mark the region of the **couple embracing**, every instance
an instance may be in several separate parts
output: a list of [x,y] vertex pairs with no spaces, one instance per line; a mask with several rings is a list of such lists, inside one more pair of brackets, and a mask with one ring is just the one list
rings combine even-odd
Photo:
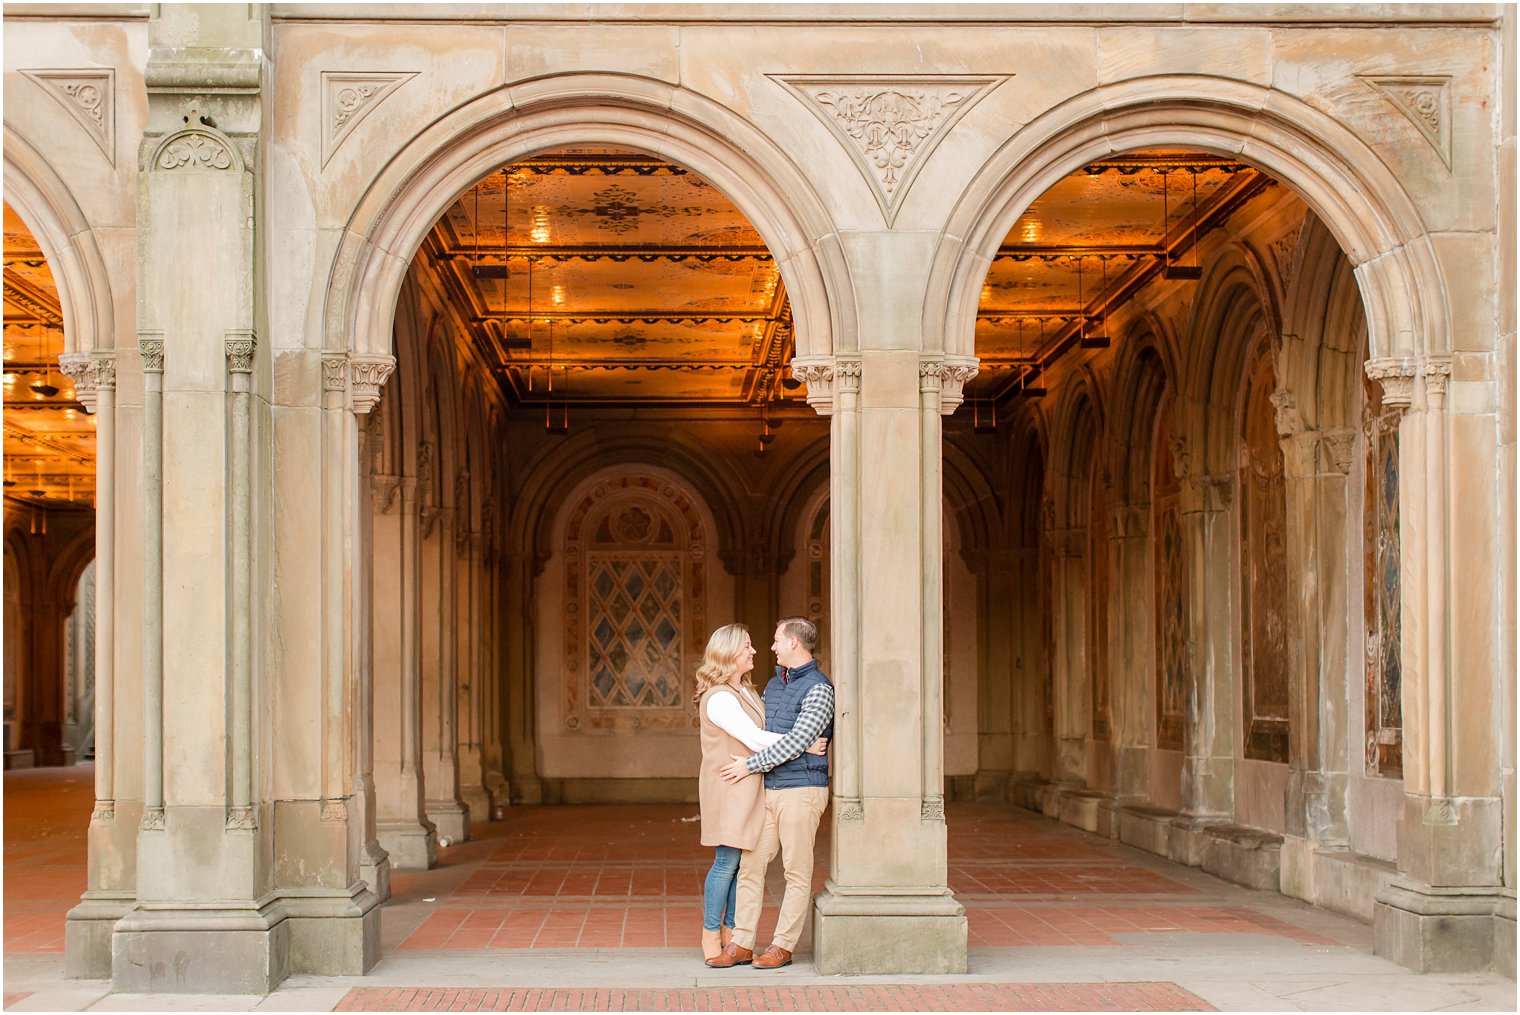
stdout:
[[[777,968],[790,964],[809,907],[816,830],[829,798],[826,750],[834,718],[834,688],[813,657],[818,637],[817,626],[804,618],[787,618],[777,625],[772,650],[779,664],[760,701],[750,680],[756,653],[747,629],[738,623],[720,628],[711,635],[696,681],[702,752],[699,788],[702,845],[715,847],[715,858],[704,887],[703,949],[708,967],[723,968],[752,963],[755,969]],[[773,941],[763,953],[754,952],[767,868],[779,849],[786,883]]]

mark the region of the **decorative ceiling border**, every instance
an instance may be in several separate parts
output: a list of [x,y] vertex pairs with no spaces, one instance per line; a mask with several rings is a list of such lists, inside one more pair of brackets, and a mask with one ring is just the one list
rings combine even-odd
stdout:
[[981,98],[1013,75],[921,75],[887,76],[771,74],[767,76],[787,90],[822,121],[850,153],[871,186],[887,225],[891,227],[906,195],[929,156],[956,123]]

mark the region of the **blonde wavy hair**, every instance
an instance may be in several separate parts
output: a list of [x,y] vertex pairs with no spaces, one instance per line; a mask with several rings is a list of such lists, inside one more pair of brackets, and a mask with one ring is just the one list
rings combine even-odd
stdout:
[[[693,701],[695,707],[699,707],[702,696],[711,688],[728,682],[736,667],[747,642],[751,640],[749,631],[745,625],[736,623],[717,628],[711,635],[705,649],[703,662],[696,673],[696,688]],[[745,685],[754,687],[747,673],[742,680]]]

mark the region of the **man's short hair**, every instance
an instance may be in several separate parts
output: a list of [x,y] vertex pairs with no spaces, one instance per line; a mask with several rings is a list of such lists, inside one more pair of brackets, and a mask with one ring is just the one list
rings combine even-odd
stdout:
[[801,617],[787,617],[778,622],[778,629],[786,636],[796,638],[802,648],[811,654],[816,651],[818,640],[818,627],[811,620]]

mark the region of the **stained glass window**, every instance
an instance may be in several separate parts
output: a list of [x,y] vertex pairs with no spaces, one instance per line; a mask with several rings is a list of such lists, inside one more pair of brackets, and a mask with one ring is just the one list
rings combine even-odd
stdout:
[[1363,439],[1365,448],[1364,577],[1366,743],[1365,760],[1367,773],[1391,777],[1402,777],[1402,745],[1400,619],[1401,606],[1398,412],[1383,409],[1381,384],[1364,378]]

